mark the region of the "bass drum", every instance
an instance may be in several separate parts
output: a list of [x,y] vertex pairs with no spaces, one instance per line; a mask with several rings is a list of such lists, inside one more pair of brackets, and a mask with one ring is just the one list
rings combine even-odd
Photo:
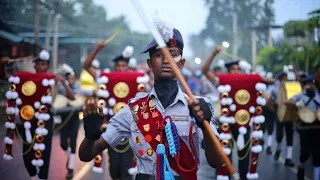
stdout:
[[215,101],[217,102],[214,102],[214,116],[212,117],[216,118],[219,118],[221,114],[221,105],[219,101]]
[[298,115],[301,121],[304,123],[310,124],[314,122],[316,119],[317,118],[315,112],[309,108],[305,107],[301,107],[303,108],[299,108],[298,113]]
[[55,98],[54,99],[54,103],[53,101],[52,107],[55,109],[60,109],[64,108],[68,106],[68,101],[67,97],[64,96],[60,94],[56,94]]
[[73,107],[78,107],[83,106],[86,101],[86,97],[82,95],[78,94],[73,95],[75,96],[75,100],[68,100],[68,104]]
[[319,109],[316,113],[316,117],[319,122],[320,120],[320,111]]
[[297,107],[295,106],[286,106],[284,103],[284,101],[289,99],[293,97],[293,96],[301,93],[302,92],[302,88],[299,82],[286,82],[284,83],[280,83],[277,96],[277,106],[278,104],[277,112],[277,116],[279,121],[282,122],[292,122],[298,120]]

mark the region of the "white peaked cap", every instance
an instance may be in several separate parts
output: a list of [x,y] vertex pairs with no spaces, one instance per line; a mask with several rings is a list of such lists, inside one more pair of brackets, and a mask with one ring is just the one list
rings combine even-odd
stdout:
[[74,72],[73,68],[67,64],[63,64],[62,67],[62,69],[65,74],[68,73],[73,74]]
[[41,60],[48,61],[50,57],[49,52],[45,50],[42,50],[39,54],[40,61]]
[[96,59],[95,59],[92,61],[92,65],[93,67],[98,69],[99,67],[100,69],[100,62]]
[[128,64],[130,68],[136,68],[137,64],[137,60],[135,58],[131,58],[130,57],[129,62]]
[[125,58],[130,58],[133,54],[134,50],[133,46],[128,45],[128,47],[127,45],[122,53],[122,56]]

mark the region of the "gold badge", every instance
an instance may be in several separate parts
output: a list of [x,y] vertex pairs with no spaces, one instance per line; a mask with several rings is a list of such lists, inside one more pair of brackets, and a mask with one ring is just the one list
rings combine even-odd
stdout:
[[144,113],[142,114],[144,119],[148,119],[149,118],[149,114],[148,113]]
[[22,90],[21,88],[23,94],[26,96],[32,96],[36,91],[36,85],[35,83],[31,81],[29,81],[25,82],[22,86]]
[[148,124],[144,125],[143,126],[144,131],[148,132],[150,129],[150,125]]
[[149,103],[150,110],[154,110],[156,107],[156,105],[154,101],[152,100],[150,100]]
[[157,135],[155,139],[160,142],[161,139],[159,138],[161,138],[160,135]]
[[142,137],[138,136],[136,138],[136,143],[139,144],[141,143],[141,138]]
[[152,112],[152,118],[155,118],[159,116],[159,113],[157,112]]
[[133,108],[133,113],[137,113],[139,109],[139,106],[137,105],[136,104]]
[[248,91],[244,89],[240,89],[242,90],[238,90],[235,95],[235,99],[238,104],[243,105],[247,104],[250,100],[250,95]]
[[139,119],[137,114],[133,114],[133,117],[134,121],[138,121]]
[[147,149],[147,154],[150,156],[152,156],[153,152],[154,151],[150,148]]
[[120,98],[124,98],[124,97],[128,96],[130,89],[129,91],[129,86],[124,82],[120,82],[118,83],[114,86],[113,91],[116,97]]
[[140,108],[141,112],[144,113],[146,111],[147,107],[145,103],[146,102],[142,102],[142,106]]
[[20,111],[20,114],[23,119],[28,121],[32,119],[33,119],[35,111],[34,113],[34,111],[33,107],[29,105],[26,105],[22,107]]
[[249,122],[250,118],[250,115],[248,111],[244,109],[240,109],[242,110],[237,111],[235,115],[235,118],[236,122],[240,125],[245,125]]
[[135,132],[136,131],[138,131],[138,128],[136,124],[134,127]]
[[114,107],[113,109],[114,113],[116,113],[120,110],[125,106],[126,106],[126,103],[122,102],[118,102]]

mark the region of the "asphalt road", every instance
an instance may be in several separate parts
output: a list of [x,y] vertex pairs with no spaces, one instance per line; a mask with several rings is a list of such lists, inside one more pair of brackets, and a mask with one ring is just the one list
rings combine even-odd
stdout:
[[[0,162],[0,179],[5,180],[25,180],[29,178],[26,170],[25,170],[22,158],[22,147],[20,139],[16,137],[13,150],[14,156],[14,160],[10,161],[6,161],[2,159],[4,148],[3,138],[5,134],[5,129],[2,123],[0,126],[0,145],[1,149],[0,154],[1,155]],[[262,152],[259,158],[258,171],[260,180],[271,180],[275,179],[280,180],[291,180],[296,179],[296,174],[297,168],[288,168],[284,166],[284,159],[280,158],[279,162],[275,162],[272,156],[268,155],[264,152]],[[60,147],[60,143],[59,134],[56,134],[53,139],[49,176],[49,180],[61,180],[65,179],[67,171],[65,166],[67,159],[65,154]],[[102,179],[106,180],[110,180],[108,165],[108,157],[105,151],[105,158],[103,164],[104,168],[104,172],[101,174],[96,173],[91,170],[92,163],[85,163],[80,161],[78,157],[76,157],[74,180],[98,180]],[[201,162],[198,173],[198,179],[201,180],[214,179],[215,175],[215,170],[209,167],[205,162],[206,161],[202,150],[200,153],[200,158]],[[296,133],[295,136],[293,152],[294,161],[298,166],[299,150],[299,139]],[[312,179],[312,165],[309,159],[306,168],[306,180]],[[84,137],[83,134],[82,126],[80,126],[78,137],[78,146]],[[234,166],[237,167],[236,161],[236,157],[233,157]],[[282,157],[285,157],[285,151],[282,151]]]

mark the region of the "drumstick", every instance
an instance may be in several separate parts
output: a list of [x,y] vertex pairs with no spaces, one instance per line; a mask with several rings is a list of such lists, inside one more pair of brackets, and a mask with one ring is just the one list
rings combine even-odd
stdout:
[[9,62],[7,63],[17,62],[27,60],[31,60],[33,59],[29,59],[33,56],[29,56],[25,57],[17,58],[13,59],[9,59]]
[[[168,48],[166,48],[166,45],[160,34],[154,25],[149,19],[147,15],[143,10],[141,6],[138,2],[137,0],[131,0],[132,3],[136,9],[136,11],[140,16],[146,26],[154,37],[154,38],[161,49],[161,50],[165,57],[166,58],[168,59],[174,73],[177,77],[179,81],[189,97],[191,101],[195,98],[194,97],[192,93],[185,80],[176,64],[171,55],[169,52]],[[204,120],[203,124],[206,130],[209,134],[209,136],[212,141],[216,146],[219,154],[222,157],[227,169],[232,177],[237,180],[240,179],[239,176],[234,169],[231,163],[229,158],[227,156],[223,151],[221,147],[220,142],[217,138],[216,135],[212,132],[211,127],[208,121]]]
[[117,30],[114,34],[113,32],[113,35],[109,37],[109,38],[104,41],[104,45],[108,44],[109,43],[117,36],[118,32]]
[[233,55],[224,50],[220,51],[227,56],[228,56],[234,59],[246,59],[241,57],[235,56]]

